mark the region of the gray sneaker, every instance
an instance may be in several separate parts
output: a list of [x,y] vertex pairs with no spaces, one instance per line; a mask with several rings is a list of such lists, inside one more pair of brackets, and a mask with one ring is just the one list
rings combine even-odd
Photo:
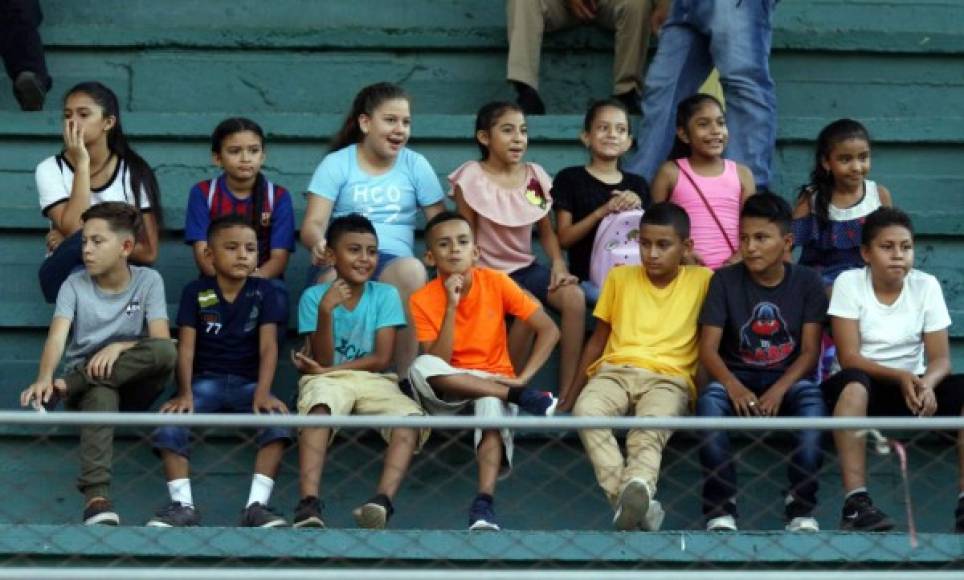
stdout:
[[163,528],[196,526],[200,524],[200,518],[199,514],[195,508],[175,501],[158,511],[156,515],[146,523],[146,526]]
[[288,525],[285,519],[272,511],[269,507],[258,502],[254,502],[249,506],[242,510],[241,521],[240,525],[244,527],[255,527],[270,528],[287,526]]

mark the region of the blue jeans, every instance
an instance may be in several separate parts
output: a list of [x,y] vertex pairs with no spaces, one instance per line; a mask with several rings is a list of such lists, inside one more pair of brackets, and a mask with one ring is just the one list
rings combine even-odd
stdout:
[[52,304],[56,303],[57,296],[60,288],[64,281],[74,272],[84,268],[82,253],[82,231],[78,231],[64,239],[52,254],[45,259],[40,268],[38,273],[41,289],[46,302]]
[[714,66],[718,69],[725,99],[729,141],[726,157],[746,165],[752,170],[758,189],[769,186],[773,177],[772,159],[776,136],[776,96],[768,62],[772,39],[772,13],[776,0],[673,0],[668,17],[661,31],[657,51],[646,76],[642,108],[644,114],[637,152],[626,162],[625,170],[642,175],[650,184],[660,164],[666,160],[674,140],[676,109],[679,102],[696,92]]
[[[726,514],[735,516],[736,476],[728,433],[724,431],[702,431],[701,436],[700,459],[704,475],[703,496],[703,513],[707,519]],[[804,430],[795,433],[795,447],[788,466],[788,477],[790,484],[790,492],[795,500],[810,508],[816,505],[818,486],[817,478],[823,459],[821,445],[822,433],[817,430]],[[809,380],[801,380],[790,387],[784,396],[780,408],[780,416],[797,417],[823,417],[827,415],[827,409],[819,385]],[[696,403],[696,414],[700,417],[728,417],[735,414],[725,387],[720,382],[712,382],[703,389]],[[759,397],[780,377],[780,373],[766,372],[736,372],[736,377]]]
[[[256,383],[247,378],[233,375],[204,374],[194,378],[192,382],[194,413],[213,413],[220,412],[249,414],[253,413],[252,406]],[[166,449],[184,457],[190,457],[189,428],[177,426],[165,426],[157,428],[153,434],[153,446],[155,450]],[[269,427],[258,430],[256,437],[259,448],[278,440],[289,442],[292,437],[289,429],[285,428]]]

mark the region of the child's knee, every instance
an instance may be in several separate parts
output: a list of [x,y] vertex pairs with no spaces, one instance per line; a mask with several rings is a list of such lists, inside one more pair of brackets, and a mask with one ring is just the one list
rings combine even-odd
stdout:
[[585,295],[582,289],[577,285],[574,284],[561,287],[558,291],[560,294],[562,309],[567,311],[580,312],[584,312],[586,307],[585,304]]
[[325,404],[317,404],[310,408],[308,412],[309,415],[331,415],[331,410],[329,406]]
[[849,415],[855,413],[866,414],[869,398],[869,394],[867,388],[862,384],[858,382],[852,382],[847,384],[841,392],[834,410],[835,415],[845,414]]
[[424,286],[427,281],[427,274],[424,266],[418,259],[407,257],[394,260],[384,271],[381,278],[381,281],[393,284],[403,291],[411,292]]
[[189,457],[190,452],[189,447],[189,432],[187,428],[176,426],[165,426],[157,428],[152,437],[152,444],[156,452],[167,451],[186,458]]

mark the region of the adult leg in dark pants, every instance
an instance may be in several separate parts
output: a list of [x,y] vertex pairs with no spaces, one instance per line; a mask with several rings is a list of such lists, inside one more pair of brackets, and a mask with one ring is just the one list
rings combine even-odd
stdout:
[[22,109],[26,111],[42,110],[45,97],[52,84],[46,65],[41,38],[38,31],[43,16],[38,0],[0,0],[0,51],[7,74],[14,83],[14,93]]

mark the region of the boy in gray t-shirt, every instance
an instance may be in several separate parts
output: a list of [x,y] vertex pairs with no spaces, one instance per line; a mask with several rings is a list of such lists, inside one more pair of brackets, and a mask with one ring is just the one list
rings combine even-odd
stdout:
[[[41,358],[36,381],[21,394],[21,404],[43,410],[54,407],[60,398],[64,398],[69,409],[92,412],[143,411],[150,406],[169,381],[175,365],[176,351],[170,336],[163,283],[159,274],[152,269],[127,265],[127,260],[135,245],[141,218],[136,209],[123,202],[108,202],[93,206],[82,214],[84,271],[72,274],[60,289],[52,322]],[[119,520],[109,498],[113,428],[101,426],[85,426],[80,431],[81,470],[78,486],[85,496],[84,524],[119,525]],[[53,379],[54,373],[66,347],[65,372],[63,378]]]

